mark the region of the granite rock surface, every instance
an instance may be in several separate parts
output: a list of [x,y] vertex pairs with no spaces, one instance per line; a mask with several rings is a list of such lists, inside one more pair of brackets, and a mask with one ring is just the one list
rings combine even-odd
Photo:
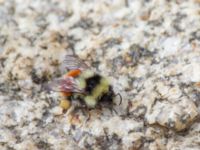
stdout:
[[[32,150],[41,149],[50,150],[108,149],[115,150],[121,149],[177,150],[196,150],[200,148],[200,121],[199,117],[200,109],[200,62],[200,0],[178,0],[174,1],[156,0],[143,0],[139,1],[133,0],[103,0],[99,1],[81,0],[68,0],[64,1],[58,0],[0,0],[0,131],[0,149]],[[109,78],[116,93],[120,93],[122,97],[122,104],[118,106],[119,100],[116,96],[113,105],[113,111],[106,107],[102,107],[89,110],[82,107],[78,101],[73,104],[68,111],[64,111],[59,105],[59,94],[55,92],[48,93],[42,88],[46,83],[63,75],[60,65],[66,54],[76,54],[94,69]]]

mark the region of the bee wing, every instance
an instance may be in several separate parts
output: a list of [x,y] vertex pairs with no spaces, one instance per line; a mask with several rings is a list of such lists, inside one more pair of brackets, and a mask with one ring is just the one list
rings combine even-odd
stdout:
[[46,85],[45,84],[45,89],[49,91],[63,92],[76,93],[84,93],[84,90],[78,87],[78,82],[77,84],[78,80],[77,82],[74,78],[70,77],[65,77],[67,78],[57,79],[51,82]]
[[62,64],[62,69],[67,70],[67,69],[70,70],[74,70],[78,69],[81,70],[85,70],[89,68],[87,64],[82,61],[78,56],[74,55],[66,55],[64,60]]

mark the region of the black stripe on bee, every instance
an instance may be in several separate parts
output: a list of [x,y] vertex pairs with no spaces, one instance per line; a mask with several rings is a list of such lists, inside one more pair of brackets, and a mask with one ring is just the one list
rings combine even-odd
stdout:
[[86,86],[85,91],[89,94],[91,94],[93,89],[98,85],[99,85],[99,84],[101,80],[101,76],[97,74],[93,76],[86,79]]

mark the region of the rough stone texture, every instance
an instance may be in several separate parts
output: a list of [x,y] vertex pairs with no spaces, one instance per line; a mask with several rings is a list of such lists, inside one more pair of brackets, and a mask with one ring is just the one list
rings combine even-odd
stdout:
[[[94,1],[68,0],[64,1],[56,0],[0,0],[0,121],[0,150],[15,149],[19,150],[52,149],[60,150],[65,149],[121,149],[180,150],[185,149],[192,150],[200,148],[200,123],[199,119],[200,107],[200,86],[195,83],[200,82],[200,0],[179,0],[175,1],[155,0],[150,1],[144,0],[138,1],[124,0],[98,0]],[[109,77],[116,93],[120,93],[123,98],[122,105],[113,105],[114,112],[106,107],[89,110],[80,107],[80,102],[75,103],[66,113],[59,106],[59,98],[58,93],[48,93],[42,89],[44,84],[53,79],[59,77],[63,74],[60,68],[60,64],[66,54],[76,54],[93,68],[102,74]],[[118,104],[119,100],[117,97],[114,103]]]

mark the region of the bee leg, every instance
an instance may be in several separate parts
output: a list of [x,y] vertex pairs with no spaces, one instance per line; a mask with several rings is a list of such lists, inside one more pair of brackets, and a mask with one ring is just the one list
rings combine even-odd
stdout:
[[69,122],[71,123],[73,119],[73,115],[75,110],[75,107],[73,105],[67,110],[66,115],[68,118],[69,116]]
[[114,111],[116,115],[118,115],[117,111],[112,107],[109,107],[110,110],[113,115],[113,113]]
[[72,105],[68,110],[66,114],[67,116],[71,114],[73,114],[73,112],[74,112],[76,108]]
[[86,114],[87,115],[86,122],[88,122],[89,121],[91,117],[90,110],[88,108]]
[[89,107],[88,109],[86,106],[75,106],[73,110],[72,109],[72,113],[76,112],[76,110],[79,111],[86,117],[85,122],[89,121],[91,116],[90,113]]
[[103,107],[108,108],[110,111],[113,116],[113,111],[117,116],[118,114],[116,110],[115,110],[112,104],[112,103],[109,102],[104,105],[100,107]]

